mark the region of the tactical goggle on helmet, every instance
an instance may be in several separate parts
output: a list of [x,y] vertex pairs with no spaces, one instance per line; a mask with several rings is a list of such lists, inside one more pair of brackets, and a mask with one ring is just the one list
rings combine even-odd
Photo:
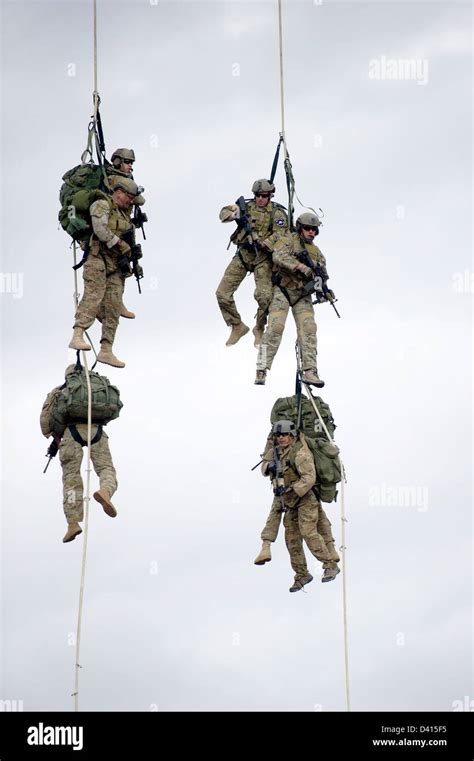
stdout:
[[296,428],[295,424],[291,421],[287,420],[280,420],[273,423],[272,431],[273,435],[281,434],[285,435],[290,434],[296,437]]
[[252,193],[255,195],[264,193],[265,194],[273,194],[275,191],[275,185],[266,179],[259,179],[254,182],[252,188]]

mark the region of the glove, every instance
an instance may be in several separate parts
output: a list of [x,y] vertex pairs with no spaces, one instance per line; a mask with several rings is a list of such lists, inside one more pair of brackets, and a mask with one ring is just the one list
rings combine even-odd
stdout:
[[268,464],[267,469],[267,475],[274,477],[276,476],[277,469],[277,465],[274,460]]
[[302,263],[298,263],[298,264],[295,269],[303,274],[308,278],[312,278],[313,276],[313,272],[310,267],[307,266]]
[[240,210],[237,204],[232,204],[225,207],[221,211],[219,216],[222,222],[229,222],[238,220],[240,217]]
[[114,247],[114,249],[117,249],[120,254],[130,257],[131,253],[131,249],[129,245],[124,241],[123,240],[119,240],[117,244]]
[[327,301],[332,301],[336,300],[334,292],[330,289],[327,289],[325,296]]

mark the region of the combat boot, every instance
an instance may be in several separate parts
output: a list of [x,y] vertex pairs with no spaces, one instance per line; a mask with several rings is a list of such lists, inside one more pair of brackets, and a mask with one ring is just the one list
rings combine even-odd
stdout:
[[325,386],[325,382],[318,377],[317,367],[309,370],[305,370],[302,377],[302,382],[321,388]]
[[249,332],[249,328],[243,323],[241,322],[238,324],[232,326],[232,330],[230,335],[226,343],[226,346],[230,346],[236,344],[245,334]]
[[252,331],[254,335],[254,344],[255,348],[259,347],[261,344],[263,339],[264,331],[261,327],[257,326],[255,326]]
[[105,513],[111,517],[117,517],[117,511],[113,504],[112,504],[108,490],[104,488],[101,488],[93,494],[94,498],[101,504]]
[[82,529],[78,522],[72,522],[68,524],[68,529],[63,539],[63,543],[67,543],[73,541],[78,534],[82,533]]
[[256,373],[256,377],[254,383],[256,385],[265,385],[266,377],[266,370],[257,370]]
[[78,327],[74,327],[73,332],[73,336],[69,344],[69,348],[76,350],[89,351],[91,347],[84,339],[84,328]]
[[301,590],[304,586],[309,583],[313,580],[313,576],[308,573],[308,574],[295,580],[293,585],[289,589],[290,592],[296,592]]
[[263,565],[267,562],[271,561],[271,542],[267,540],[263,540],[262,547],[259,553],[254,562],[254,564],[259,565]]
[[328,582],[334,580],[336,576],[340,573],[340,570],[338,566],[333,566],[335,567],[325,568],[321,580],[323,583]]
[[126,307],[122,302],[120,312],[120,317],[126,318],[129,319],[135,319],[136,315],[132,312],[126,308]]
[[105,340],[101,342],[101,348],[99,353],[97,356],[97,361],[119,368],[125,368],[125,363],[121,361],[113,354],[112,349],[112,344]]

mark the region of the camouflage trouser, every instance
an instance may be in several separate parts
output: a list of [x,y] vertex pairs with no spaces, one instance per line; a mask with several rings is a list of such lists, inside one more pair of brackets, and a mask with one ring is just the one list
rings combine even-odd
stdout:
[[121,310],[122,297],[124,286],[124,277],[117,267],[116,255],[108,251],[105,247],[101,247],[94,241],[91,245],[89,255],[84,265],[84,293],[76,311],[74,327],[90,328],[99,313],[102,320],[102,334],[101,341],[108,341],[113,344]]
[[281,522],[282,516],[281,501],[279,497],[274,500],[264,528],[261,534],[262,541],[266,541],[275,542],[277,538]]
[[243,251],[243,256],[248,269],[243,265],[239,256],[235,255],[227,267],[216,291],[216,296],[223,318],[227,325],[231,326],[240,324],[241,318],[235,303],[234,294],[246,276],[248,271],[252,271],[254,275],[255,285],[254,297],[258,304],[258,308],[256,316],[256,326],[264,330],[267,320],[267,314],[272,298],[273,292],[271,263],[267,257],[258,259],[254,267],[249,258]]
[[312,492],[308,492],[300,501],[297,508],[289,508],[284,515],[283,521],[285,528],[285,540],[290,557],[290,561],[296,580],[308,574],[308,569],[303,548],[303,539],[313,555],[318,560],[323,563],[323,568],[333,567],[340,559],[334,545],[334,540],[331,529],[331,525],[320,503]]
[[[290,306],[286,297],[277,285],[269,308],[268,325],[262,343],[259,348],[257,363],[257,369],[270,369],[281,342]],[[301,299],[291,308],[296,324],[298,340],[302,354],[303,370],[313,369],[317,367],[316,360],[317,351],[316,334],[316,324],[314,318],[314,309],[310,295]],[[298,298],[298,291],[288,291],[292,302]]]
[[[83,521],[83,481],[81,475],[81,465],[83,457],[83,448],[72,436],[67,427],[58,450],[62,469],[63,487],[63,502],[64,512],[68,523]],[[115,493],[118,484],[109,447],[107,434],[103,431],[100,440],[96,443],[91,445],[91,459],[94,469],[100,480],[100,488],[106,488],[111,496]],[[87,442],[87,424],[77,424],[76,427],[82,439]],[[92,425],[91,430],[91,441],[97,431],[97,425]]]

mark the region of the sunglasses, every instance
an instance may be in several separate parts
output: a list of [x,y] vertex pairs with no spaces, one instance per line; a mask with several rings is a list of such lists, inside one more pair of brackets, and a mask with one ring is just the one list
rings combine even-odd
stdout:
[[264,198],[270,198],[270,195],[272,194],[266,193],[255,193],[255,197]]
[[317,227],[316,226],[302,225],[302,229],[306,231],[317,231]]
[[133,165],[134,161],[130,159],[122,159],[122,163],[124,164],[131,165],[129,164]]
[[278,437],[284,437],[292,434],[288,433],[284,433],[280,432],[275,434],[277,438]]

